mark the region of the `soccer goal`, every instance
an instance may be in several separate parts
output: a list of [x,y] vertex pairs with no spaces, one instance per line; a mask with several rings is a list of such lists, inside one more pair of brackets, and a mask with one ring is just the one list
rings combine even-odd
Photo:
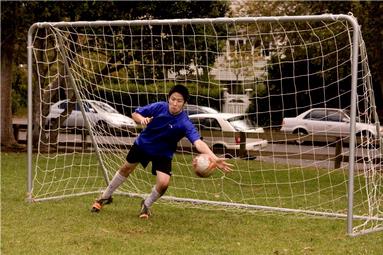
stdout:
[[[196,151],[187,143],[181,141],[173,161],[172,184],[162,201],[210,205],[220,207],[230,207],[340,218],[345,220],[349,236],[383,230],[383,175],[381,159],[381,129],[375,105],[366,51],[357,20],[351,15],[329,15],[198,19],[113,21],[38,23],[31,26],[28,37],[29,111],[28,140],[28,201],[41,201],[90,194],[92,198],[102,191],[124,160],[130,147],[142,128],[128,118],[137,107],[165,99],[169,89],[176,84],[185,84],[191,93],[190,104],[213,108],[223,113],[226,94],[247,94],[250,104],[244,116],[235,116],[228,120],[236,130],[229,131],[219,124],[220,113],[194,118],[203,138],[216,153],[228,157],[235,169],[228,175],[218,171],[208,178],[197,177],[193,172],[191,163]],[[119,189],[118,193],[133,196],[147,196],[155,180],[149,171],[139,167]],[[245,129],[243,123],[253,126]]]

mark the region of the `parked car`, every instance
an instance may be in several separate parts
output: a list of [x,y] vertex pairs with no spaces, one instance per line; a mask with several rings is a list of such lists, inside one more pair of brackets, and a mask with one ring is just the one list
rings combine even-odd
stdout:
[[[189,117],[192,122],[202,134],[202,139],[216,154],[223,154],[227,157],[235,157],[240,155],[240,147],[241,141],[239,132],[250,133],[265,133],[262,127],[254,127],[249,119],[244,114],[220,113],[206,113],[204,114],[200,114],[190,115]],[[257,151],[261,150],[266,147],[268,143],[267,140],[255,138],[246,138],[246,151],[245,158],[254,159]],[[180,141],[180,146],[183,148],[190,148],[191,143],[185,138]],[[234,136],[226,136],[221,132],[238,132],[238,135]]]
[[[302,135],[313,134],[341,137],[350,136],[350,114],[345,110],[334,108],[314,108],[304,112],[296,117],[286,118],[283,119],[281,130],[283,132]],[[357,118],[356,127],[356,134],[366,136],[377,136],[377,129],[376,125],[361,122],[359,118]],[[383,128],[380,126],[379,134],[383,134]],[[304,141],[298,138],[297,143],[301,143]]]
[[215,109],[210,107],[197,105],[190,104],[186,104],[184,108],[184,111],[189,115],[205,113],[217,113],[219,112]]
[[[132,118],[131,118],[121,114],[115,109],[113,107],[106,103],[94,100],[84,100],[83,104],[86,116],[91,123],[91,125],[95,125],[99,130],[110,133],[117,130],[121,131],[125,131],[129,129],[138,126]],[[75,103],[75,106],[73,110],[66,120],[63,122],[62,127],[77,128],[81,129],[85,127],[85,123],[78,103]],[[46,119],[46,125],[50,126],[53,118],[59,117],[64,110],[68,107],[68,100],[63,100],[51,105],[50,112]]]

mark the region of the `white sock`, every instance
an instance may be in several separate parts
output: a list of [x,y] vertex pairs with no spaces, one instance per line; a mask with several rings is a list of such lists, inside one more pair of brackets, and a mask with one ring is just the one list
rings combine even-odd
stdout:
[[146,198],[144,202],[145,206],[149,207],[156,201],[161,197],[160,193],[158,193],[155,187],[156,186],[154,186],[150,195],[148,198]]
[[106,199],[110,197],[113,193],[127,178],[119,174],[119,171],[117,171],[115,175],[104,192],[103,193],[101,197],[102,199]]

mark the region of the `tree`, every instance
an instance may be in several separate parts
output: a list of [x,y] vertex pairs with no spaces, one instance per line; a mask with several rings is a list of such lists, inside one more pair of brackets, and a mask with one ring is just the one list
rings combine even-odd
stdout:
[[351,13],[356,17],[361,28],[363,39],[366,45],[369,65],[371,72],[372,80],[375,96],[375,101],[377,106],[380,122],[383,122],[383,74],[382,70],[383,62],[383,32],[382,34],[383,21],[382,17],[383,13],[383,1],[315,1],[309,2],[313,14],[318,13],[333,13],[346,14]]
[[[224,16],[229,6],[227,1],[206,1],[202,2],[196,1],[176,1],[164,3],[152,1],[149,2],[141,1],[53,1],[20,1],[16,2],[1,2],[2,15],[1,32],[2,37],[1,48],[2,55],[1,60],[1,64],[2,68],[1,73],[1,120],[2,125],[1,142],[2,146],[10,146],[16,142],[13,137],[12,126],[12,115],[10,109],[10,95],[12,80],[12,68],[15,64],[17,59],[20,63],[26,63],[26,42],[27,32],[30,26],[36,22],[43,22],[89,20],[122,20],[164,18],[192,18],[215,17]],[[55,86],[55,84],[47,84],[47,86]],[[61,83],[58,79],[57,83]]]
[[[272,16],[295,15],[324,14],[322,13],[345,14],[352,13],[357,18],[360,25],[364,41],[366,45],[369,62],[375,95],[375,101],[377,105],[378,112],[381,123],[383,119],[383,110],[378,111],[383,108],[383,72],[381,72],[383,49],[382,45],[383,39],[383,33],[380,31],[383,24],[381,17],[383,14],[383,2],[379,1],[242,1],[237,5],[237,9],[230,15],[251,16]],[[283,70],[291,70],[284,65]],[[298,67],[294,69],[300,70]]]
[[8,147],[16,144],[15,138],[14,138],[12,130],[12,123],[11,100],[12,69],[13,65],[14,45],[16,38],[13,32],[18,23],[13,22],[9,19],[5,19],[4,17],[17,17],[15,5],[15,2],[9,3],[9,8],[2,8],[1,19],[2,31],[1,39],[2,37],[1,46],[1,114],[1,144]]

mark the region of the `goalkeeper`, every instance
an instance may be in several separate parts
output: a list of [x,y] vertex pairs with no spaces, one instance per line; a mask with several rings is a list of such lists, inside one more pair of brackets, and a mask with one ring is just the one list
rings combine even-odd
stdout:
[[103,205],[108,204],[112,202],[112,194],[127,178],[134,170],[139,163],[145,168],[152,161],[152,174],[156,176],[156,183],[152,190],[151,194],[141,202],[140,218],[149,218],[151,205],[161,197],[166,191],[168,187],[172,173],[172,157],[176,150],[178,141],[185,137],[193,144],[200,153],[208,154],[217,165],[217,167],[225,172],[231,171],[231,164],[227,163],[224,158],[217,157],[201,139],[197,130],[191,122],[183,108],[189,98],[189,93],[187,87],[180,85],[174,85],[168,94],[168,102],[156,102],[136,109],[132,116],[136,122],[146,127],[140,134],[127,154],[126,161],[117,172],[102,195],[94,203],[91,210],[93,212],[99,212]]

